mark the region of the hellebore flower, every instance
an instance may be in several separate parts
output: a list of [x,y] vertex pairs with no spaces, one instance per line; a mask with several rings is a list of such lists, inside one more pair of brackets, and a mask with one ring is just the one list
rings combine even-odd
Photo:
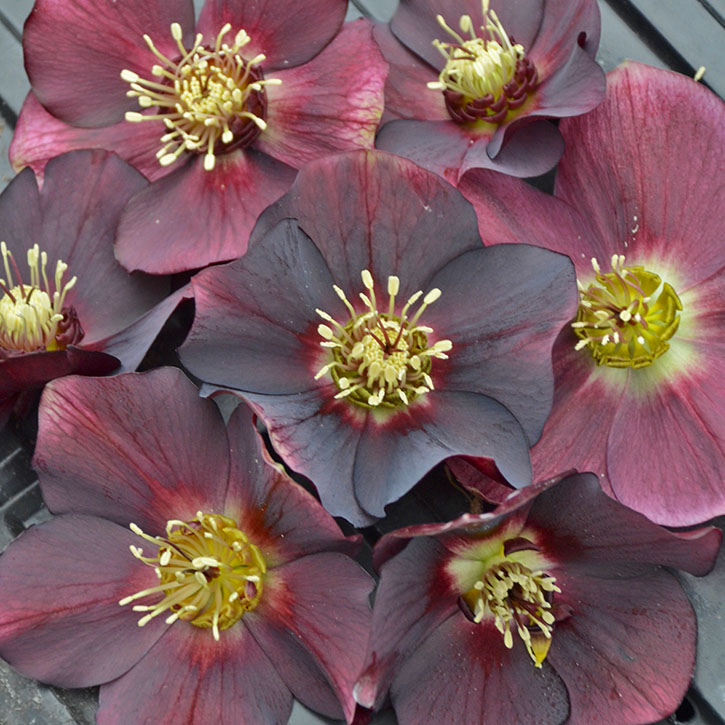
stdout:
[[[560,123],[567,146],[556,176],[555,198],[502,176],[473,171],[460,187],[476,208],[485,242],[526,241],[570,255],[576,267],[580,290],[580,306],[575,322],[563,330],[554,348],[555,396],[552,412],[532,457],[536,479],[570,468],[597,472],[603,486],[619,500],[657,522],[675,526],[692,525],[725,513],[725,382],[725,349],[721,340],[725,310],[725,249],[723,245],[725,114],[721,100],[685,76],[630,62],[609,73],[606,102],[590,114]],[[498,201],[492,202],[491,189],[496,189]]]
[[18,174],[0,196],[0,400],[1,418],[6,418],[19,394],[42,387],[50,379],[73,373],[101,375],[117,368],[135,370],[164,323],[186,291],[168,296],[168,280],[128,274],[116,261],[113,254],[113,235],[121,210],[131,196],[149,185],[137,171],[106,151],[75,151],[52,160],[46,165],[44,181],[40,189],[31,168]]
[[16,169],[27,164],[37,167],[63,150],[98,146],[116,151],[155,183],[132,199],[121,220],[117,238],[117,258],[127,269],[168,274],[242,256],[257,215],[289,189],[297,169],[310,160],[332,152],[372,147],[383,104],[383,86],[387,68],[372,37],[371,25],[362,21],[342,25],[347,3],[343,0],[271,0],[261,3],[206,0],[195,28],[192,0],[121,0],[111,3],[94,0],[37,0],[24,29],[25,62],[32,89],[21,112],[10,154]]
[[65,688],[101,684],[98,723],[159,722],[191,723],[287,722],[294,696],[330,717],[353,719],[352,684],[361,667],[370,621],[369,594],[373,580],[348,556],[358,549],[358,539],[346,539],[322,507],[267,457],[248,408],[240,405],[225,428],[220,412],[175,368],[161,368],[149,373],[124,375],[108,379],[66,378],[47,385],[41,405],[35,463],[45,501],[56,517],[23,533],[0,557],[0,654],[21,673]]
[[545,119],[571,116],[588,112],[602,101],[605,85],[603,72],[594,60],[599,41],[600,19],[596,0],[402,0],[389,26],[377,26],[374,34],[391,69],[385,88],[385,124],[378,136],[376,147],[398,153],[441,175],[455,185],[468,169],[487,168],[518,176],[533,176],[546,172],[556,164],[562,152],[562,139],[555,126]]
[[687,689],[694,665],[697,620],[679,581],[661,566],[678,567],[701,577],[713,566],[722,533],[713,527],[685,533],[671,533],[604,495],[593,474],[582,474],[531,486],[515,493],[491,514],[465,515],[449,523],[412,526],[388,534],[377,543],[374,554],[380,574],[365,668],[353,692],[363,707],[380,707],[388,690],[400,724],[425,722],[510,723],[538,725],[560,723],[642,723],[656,721],[674,711]]
[[445,181],[401,158],[381,152],[354,152],[313,162],[301,171],[289,194],[262,215],[245,258],[201,272],[192,279],[197,312],[189,338],[179,352],[185,366],[206,382],[240,392],[265,422],[273,444],[286,463],[313,481],[327,510],[358,524],[384,515],[384,506],[403,495],[436,463],[456,453],[491,456],[518,487],[531,483],[528,446],[537,440],[551,401],[550,352],[554,336],[576,305],[569,260],[522,244],[483,248],[471,206]]

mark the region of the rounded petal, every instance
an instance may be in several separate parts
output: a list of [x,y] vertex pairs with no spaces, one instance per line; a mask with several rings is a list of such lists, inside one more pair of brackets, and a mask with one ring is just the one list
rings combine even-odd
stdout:
[[367,21],[360,19],[345,25],[337,37],[316,58],[301,66],[276,72],[274,77],[282,81],[281,85],[266,87],[268,103],[266,117],[267,127],[254,144],[259,150],[295,168],[300,168],[308,162],[332,153],[373,147],[377,128],[383,109],[383,90],[387,67],[372,37],[372,29]]
[[448,121],[451,117],[446,109],[443,94],[426,88],[427,82],[436,80],[435,70],[408,50],[393,34],[388,24],[376,23],[374,29],[374,37],[389,67],[389,71],[385,86],[385,105],[382,122],[400,118],[434,121]]
[[120,121],[124,112],[137,104],[125,95],[129,85],[119,77],[124,68],[147,78],[156,59],[142,38],[144,34],[150,35],[160,53],[176,57],[179,51],[169,29],[172,22],[178,22],[188,36],[193,28],[194,18],[192,0],[165,0],[161,3],[144,0],[126,0],[122,3],[99,3],[92,0],[38,0],[24,27],[23,42],[26,69],[37,98],[51,113],[67,123],[85,127],[104,126]]
[[391,697],[400,725],[430,722],[521,723],[534,721],[539,725],[559,725],[567,720],[569,708],[566,688],[552,668],[546,665],[540,671],[535,668],[522,642],[516,637],[511,650],[505,648],[503,638],[490,619],[477,625],[468,620],[459,612],[440,625],[402,665],[392,685]]
[[114,152],[152,181],[168,174],[172,169],[160,165],[155,153],[161,146],[160,139],[164,132],[163,124],[154,122],[132,123],[123,120],[117,123],[99,128],[82,128],[69,125],[57,119],[45,110],[31,91],[23,103],[9,150],[11,163],[16,170],[30,165],[36,173],[41,174],[48,160],[63,153],[82,149],[97,148]]
[[292,220],[280,222],[265,238],[264,243],[254,245],[243,258],[225,266],[204,270],[193,278],[196,312],[194,323],[186,341],[180,350],[181,361],[195,374],[207,381],[245,391],[274,394],[298,393],[319,387],[313,376],[324,364],[316,328],[321,319],[315,311],[318,307],[326,311],[336,310],[340,302],[333,290],[333,279],[318,249]]
[[242,620],[228,629],[221,631],[219,643],[214,640],[210,630],[196,627],[184,621],[177,621],[143,659],[125,675],[101,688],[97,718],[98,725],[123,725],[127,723],[152,722],[159,725],[171,725],[182,722],[188,725],[207,725],[211,722],[227,725],[238,723],[261,723],[272,725],[284,725],[289,719],[293,697],[274,666],[256,642]]
[[363,707],[377,709],[382,705],[396,671],[400,665],[436,627],[459,611],[456,594],[449,589],[448,576],[443,566],[448,554],[447,548],[433,538],[420,538],[409,542],[403,551],[382,566],[380,582],[376,592],[371,631],[364,668],[355,686],[355,698]]
[[46,387],[39,411],[39,430],[34,459],[45,501],[52,511],[62,513],[72,511],[100,516],[123,525],[134,522],[151,535],[161,533],[169,519],[191,520],[199,510],[214,513],[222,510],[228,482],[229,453],[223,422],[213,402],[199,399],[197,389],[175,368],[163,368],[144,374],[129,374],[107,379],[96,379],[73,377],[55,381]]
[[16,257],[16,261],[22,265],[25,260],[25,250],[29,249],[40,238],[42,219],[40,201],[40,194],[36,180],[32,170],[26,169],[13,178],[0,195],[0,240],[5,241],[9,249]]
[[0,559],[0,588],[3,604],[0,614],[0,654],[16,669],[27,676],[63,687],[85,687],[109,681],[124,673],[137,662],[167,629],[160,619],[142,628],[137,624],[140,615],[128,606],[118,606],[119,599],[159,583],[152,568],[144,565],[131,555],[128,545],[138,543],[138,537],[114,523],[93,517],[66,515],[30,528],[8,547]]
[[40,249],[47,252],[51,270],[59,258],[68,264],[68,275],[78,276],[78,283],[67,295],[67,303],[75,308],[85,333],[82,343],[88,345],[124,329],[162,299],[169,292],[168,281],[139,275],[131,276],[114,259],[112,244],[116,226],[122,210],[132,195],[146,188],[147,183],[139,173],[112,154],[98,150],[73,152],[53,159],[46,166],[40,197],[42,228],[39,238],[27,242],[38,242]]
[[165,274],[194,269],[241,256],[246,250],[249,235],[259,213],[278,198],[291,186],[295,171],[270,157],[249,148],[218,156],[213,171],[205,171],[201,154],[186,160],[181,167],[134,196],[127,205],[119,223],[116,239],[116,257],[128,271],[140,270],[155,274]]
[[567,477],[537,498],[529,511],[529,521],[547,532],[545,539],[545,555],[557,562],[557,566],[570,570],[574,563],[580,572],[599,564],[636,563],[675,567],[699,576],[707,574],[712,568],[720,546],[722,531],[713,527],[687,532],[671,532],[607,496],[602,490],[593,474],[581,474]]
[[553,572],[562,591],[556,598],[572,607],[573,614],[556,625],[547,659],[565,682],[571,703],[571,724],[578,725],[621,723],[625,725],[658,721],[670,714],[677,708],[689,684],[694,665],[696,628],[694,612],[680,584],[667,571],[659,570],[611,579],[584,576],[580,571],[570,576],[564,568]]
[[351,689],[362,666],[372,613],[368,601],[374,582],[360,566],[348,557],[338,553],[319,553],[290,562],[268,572],[263,597],[258,608],[248,620],[249,629],[292,691],[303,703],[332,717],[343,715],[351,723],[356,708]]
[[[538,439],[552,403],[553,375],[551,368],[551,348],[558,332],[575,314],[577,299],[573,268],[568,257],[527,245],[496,245],[466,253],[452,261],[431,281],[431,285],[442,290],[441,298],[425,312],[424,323],[432,327],[439,337],[452,340],[450,360],[440,365],[442,384],[446,390],[474,392],[489,396],[507,407],[523,427],[531,445]],[[488,455],[474,451],[469,455]],[[438,369],[434,361],[433,374]]]
[[[453,455],[480,455],[493,458],[507,479],[518,488],[532,483],[528,451],[529,445],[521,425],[506,407],[486,395],[442,389],[429,393],[407,409],[399,412],[388,420],[377,420],[374,414],[369,414],[356,451],[353,471],[355,496],[365,511],[374,516],[385,516],[384,507],[407,492],[438,462]],[[320,491],[340,484],[341,472],[329,468],[321,477],[313,478]]]
[[311,59],[331,41],[342,25],[347,7],[345,0],[307,0],[303,3],[293,0],[261,0],[241,3],[236,0],[205,0],[196,29],[209,41],[215,38],[224,24],[230,22],[232,37],[240,29],[245,29],[251,39],[245,49],[245,55],[252,57],[263,52],[266,58],[263,66],[265,70],[299,65]]
[[279,466],[271,460],[257,431],[251,410],[241,403],[230,417],[227,430],[231,452],[231,469],[225,509],[239,523],[239,527],[263,550],[268,568],[308,555],[326,551],[335,551],[354,556],[359,548],[358,537],[345,537],[334,520],[311,495],[281,471]]
[[561,123],[566,149],[557,173],[556,194],[586,215],[608,246],[606,260],[613,254],[625,254],[630,264],[645,264],[654,259],[659,268],[675,270],[681,284],[676,288],[679,294],[724,267],[725,257],[720,224],[725,208],[725,186],[711,183],[722,175],[725,140],[725,110],[721,101],[705,88],[682,75],[629,62],[607,75],[607,98],[594,112]]

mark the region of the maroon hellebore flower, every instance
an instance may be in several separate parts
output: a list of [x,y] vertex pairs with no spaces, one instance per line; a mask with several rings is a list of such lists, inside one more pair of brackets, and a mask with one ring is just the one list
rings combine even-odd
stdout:
[[357,701],[366,707],[379,707],[388,690],[400,724],[427,722],[508,723],[544,725],[559,723],[645,723],[661,719],[676,709],[688,686],[694,665],[697,620],[679,581],[661,566],[674,566],[701,576],[711,570],[720,544],[721,532],[713,527],[685,533],[671,533],[604,495],[593,474],[580,474],[531,486],[515,493],[493,513],[463,516],[449,523],[412,526],[390,533],[377,543],[374,554],[380,574],[365,668],[354,690]]
[[131,371],[138,366],[153,340],[186,291],[166,297],[170,288],[166,279],[127,274],[113,256],[113,236],[121,210],[131,196],[149,185],[142,175],[110,153],[98,150],[71,152],[48,162],[40,189],[31,168],[18,174],[0,196],[0,239],[2,243],[0,273],[0,418],[6,417],[20,393],[42,387],[50,379],[73,373],[101,375],[118,368]]
[[98,723],[286,723],[295,697],[331,717],[353,719],[352,684],[361,667],[370,621],[369,594],[373,580],[348,556],[358,549],[358,539],[345,537],[321,506],[268,458],[245,405],[235,411],[226,427],[215,404],[199,398],[196,388],[175,368],[105,379],[69,377],[47,385],[40,408],[38,441],[34,460],[45,501],[56,517],[25,532],[0,556],[0,654],[21,673],[65,688],[101,684]]
[[555,402],[540,441],[531,453],[537,480],[568,468],[595,471],[605,489],[625,504],[662,524],[680,526],[700,523],[725,512],[725,345],[721,339],[725,314],[725,250],[722,223],[725,207],[725,107],[714,94],[685,76],[629,62],[608,74],[607,98],[599,108],[587,115],[560,124],[567,146],[557,174],[554,198],[514,180],[485,172],[472,172],[460,189],[475,205],[485,243],[526,241],[570,255],[576,267],[582,298],[575,323],[563,330],[554,348]]
[[116,151],[155,183],[134,197],[122,217],[117,238],[117,258],[127,269],[163,273],[192,269],[243,255],[257,215],[290,188],[296,170],[310,160],[332,152],[372,147],[383,104],[383,86],[387,68],[372,37],[370,25],[363,20],[343,25],[346,0],[267,0],[263,2],[206,1],[195,27],[192,0],[37,0],[24,29],[25,64],[33,88],[21,112],[10,154],[15,167],[42,165],[46,159],[71,148],[101,147]]
[[285,461],[314,482],[328,511],[359,524],[384,515],[384,506],[403,495],[436,463],[458,453],[491,456],[517,487],[531,483],[528,449],[538,438],[551,401],[550,349],[556,333],[573,313],[575,298],[569,260],[523,244],[483,248],[472,208],[456,190],[433,174],[389,153],[360,151],[319,160],[302,169],[289,194],[262,215],[244,258],[201,272],[192,279],[197,316],[180,356],[188,368],[208,383],[239,391],[266,423],[273,444]]
[[533,176],[546,172],[556,164],[562,152],[562,139],[555,126],[545,119],[584,114],[599,104],[604,94],[604,73],[594,60],[599,41],[600,21],[597,0],[402,0],[389,26],[377,26],[374,34],[391,69],[385,88],[385,125],[380,132],[375,146],[404,156],[441,175],[455,185],[468,169],[487,168],[518,176]]

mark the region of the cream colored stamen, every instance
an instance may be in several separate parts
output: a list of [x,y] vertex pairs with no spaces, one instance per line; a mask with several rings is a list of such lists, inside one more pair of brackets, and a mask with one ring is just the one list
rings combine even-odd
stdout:
[[244,29],[237,31],[232,47],[222,40],[232,28],[228,23],[220,30],[213,49],[202,45],[203,35],[197,34],[191,48],[187,50],[184,46],[182,29],[178,23],[172,23],[171,33],[179,48],[180,60],[173,61],[161,53],[148,35],[144,35],[145,41],[160,63],[152,67],[151,73],[162,82],[146,80],[126,68],[121,73],[122,79],[130,84],[128,96],[137,98],[141,108],[157,108],[158,112],[154,114],[126,112],[126,120],[132,122],[163,120],[168,132],[161,137],[162,147],[156,154],[162,167],[171,164],[185,151],[205,153],[204,168],[208,171],[214,169],[218,143],[230,145],[242,136],[250,135],[249,122],[256,126],[257,132],[266,128],[266,122],[253,106],[252,99],[263,93],[264,85],[280,85],[280,79],[263,79],[258,65],[266,58],[262,53],[246,61],[239,52],[251,41]]

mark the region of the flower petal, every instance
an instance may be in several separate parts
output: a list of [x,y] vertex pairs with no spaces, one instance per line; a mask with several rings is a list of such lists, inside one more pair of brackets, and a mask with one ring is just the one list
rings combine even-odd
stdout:
[[256,642],[242,620],[232,627],[221,632],[219,642],[215,642],[209,629],[198,628],[183,621],[177,621],[143,659],[125,675],[101,688],[97,718],[99,725],[151,722],[161,725],[180,723],[187,725],[207,725],[211,723],[268,723],[272,725],[282,725],[288,721],[292,706],[292,696],[273,665]]
[[725,265],[725,249],[721,243],[720,220],[725,209],[725,186],[713,188],[712,179],[721,177],[725,139],[725,109],[717,97],[701,85],[682,75],[629,62],[607,75],[608,90],[606,100],[592,113],[562,122],[560,127],[567,144],[556,178],[556,194],[588,216],[608,245],[606,260],[614,253],[625,254],[631,265],[655,260],[658,268],[675,270],[682,283],[677,288],[678,293],[707,278]]
[[134,522],[149,534],[162,533],[167,519],[191,520],[198,511],[217,512],[222,509],[228,482],[229,457],[224,425],[214,403],[200,399],[197,389],[175,368],[163,368],[144,374],[128,374],[110,379],[66,378],[56,381],[46,387],[39,412],[39,431],[34,460],[46,503],[51,510],[58,513],[73,511],[101,516],[123,525]]
[[680,585],[671,574],[663,570],[639,571],[633,576],[611,579],[569,574],[565,568],[553,572],[563,593],[556,597],[573,608],[573,614],[556,625],[547,659],[566,683],[571,703],[571,722],[575,725],[616,723],[629,724],[658,721],[672,713],[679,704],[688,686],[694,665],[696,630],[695,617],[690,604]]
[[253,57],[259,53],[264,53],[266,57],[263,68],[267,70],[296,66],[308,61],[323,49],[334,37],[342,25],[346,10],[346,3],[341,0],[307,0],[303,3],[293,0],[263,0],[259,2],[240,3],[236,0],[205,0],[196,29],[209,41],[215,39],[223,25],[228,22],[232,25],[232,36],[242,28],[248,33],[251,39],[245,50],[245,57]]
[[150,35],[159,51],[176,58],[179,52],[170,32],[170,23],[178,22],[188,36],[193,28],[194,17],[192,0],[165,0],[161,3],[144,0],[126,0],[122,4],[110,3],[99,4],[93,0],[38,0],[24,27],[23,42],[26,69],[37,98],[51,113],[67,123],[84,127],[105,126],[121,120],[124,111],[137,105],[125,95],[129,85],[119,77],[122,69],[129,69],[147,78],[156,59],[142,38],[144,34]]
[[374,29],[374,37],[389,67],[389,71],[385,86],[385,104],[382,123],[398,118],[416,119],[432,121],[450,121],[450,116],[446,109],[443,94],[426,88],[426,82],[434,81],[437,77],[433,68],[408,50],[391,32],[389,25],[376,22]]
[[[607,452],[607,468],[614,493],[623,503],[659,523],[671,526],[685,526],[706,521],[725,512],[725,494],[722,475],[725,458],[725,428],[722,417],[722,403],[725,398],[721,388],[703,395],[701,390],[691,397],[689,390],[721,385],[725,367],[721,357],[716,367],[703,376],[699,370],[692,380],[684,377],[677,381],[663,381],[647,395],[629,394],[614,417]],[[706,412],[703,416],[693,402],[704,404]]]
[[420,538],[409,542],[403,551],[382,566],[380,582],[376,594],[371,632],[364,668],[355,686],[355,698],[363,707],[377,709],[382,705],[396,671],[405,658],[440,624],[458,612],[457,597],[449,588],[449,582],[443,564],[448,552],[441,543],[432,538]]
[[[441,298],[426,311],[424,319],[440,336],[452,341],[453,349],[441,375],[445,389],[479,393],[490,397],[506,406],[521,424],[531,445],[538,439],[552,403],[553,379],[550,354],[557,331],[575,315],[577,300],[573,268],[569,258],[527,245],[495,245],[467,253],[450,262],[431,280],[431,285],[442,290]],[[476,301],[476,309],[486,310],[486,314],[472,314],[471,299]]]
[[196,312],[194,324],[180,352],[183,363],[195,374],[207,381],[245,391],[276,394],[298,393],[319,387],[313,376],[322,366],[317,325],[321,319],[314,309],[334,312],[341,303],[333,291],[333,279],[318,249],[292,220],[280,223],[266,235],[263,244],[255,244],[243,258],[228,265],[205,270],[193,278]]
[[567,477],[537,498],[529,512],[529,521],[546,531],[545,554],[569,572],[575,563],[581,572],[600,563],[638,563],[669,566],[685,570],[697,576],[703,576],[711,570],[719,549],[722,533],[718,528],[710,527],[688,532],[670,532],[605,495],[593,474],[581,474]]
[[130,271],[140,270],[155,274],[165,274],[193,269],[241,256],[246,250],[249,235],[258,215],[265,207],[278,199],[291,185],[295,173],[292,168],[250,148],[218,156],[213,171],[204,170],[202,155],[196,155],[171,174],[159,180],[132,198],[121,217],[116,238],[116,255],[120,263]]
[[258,608],[248,622],[249,629],[292,691],[303,703],[332,717],[343,715],[351,723],[356,707],[351,693],[354,682],[362,666],[372,615],[368,601],[374,582],[355,561],[339,553],[322,553],[304,557],[285,564],[268,572],[263,597]]
[[459,611],[438,627],[402,665],[392,685],[391,699],[401,725],[425,722],[470,722],[472,712],[479,723],[521,723],[534,721],[539,725],[558,725],[567,720],[569,707],[566,688],[552,668],[545,665],[542,670],[536,670],[521,641],[514,641],[512,650],[505,649],[503,638],[490,619],[477,625],[469,621]]
[[[485,395],[445,390],[432,391],[412,406],[399,412],[388,420],[377,421],[373,414],[369,414],[354,459],[355,495],[365,511],[374,516],[385,516],[384,507],[399,498],[414,486],[422,476],[442,460],[453,455],[483,455],[494,459],[504,475],[514,486],[521,487],[532,483],[526,436],[516,418],[499,402]],[[329,469],[324,478],[312,478],[321,489],[338,485],[342,477],[339,471]]]
[[113,523],[94,517],[67,515],[30,528],[8,547],[0,559],[0,589],[3,605],[0,611],[0,654],[16,669],[27,676],[63,687],[86,687],[114,679],[134,665],[166,630],[163,622],[159,619],[142,628],[137,625],[139,614],[117,604],[123,597],[156,585],[158,581],[152,569],[143,565],[129,551],[129,545],[139,541],[135,535]]
[[257,149],[294,168],[300,168],[306,163],[327,154],[361,148],[372,148],[383,107],[383,90],[387,67],[372,37],[372,29],[366,21],[360,19],[345,25],[333,42],[311,61],[301,66],[276,72],[274,77],[282,81],[281,85],[266,87],[268,103],[266,117],[267,127],[254,145]]
[[5,241],[10,251],[17,256],[16,261],[23,264],[25,255],[19,252],[30,247],[40,238],[42,219],[40,205],[40,193],[32,170],[28,169],[21,172],[11,180],[0,196],[0,240]]
[[160,139],[164,132],[163,124],[154,122],[132,123],[123,120],[117,123],[99,128],[81,128],[69,125],[49,114],[30,91],[23,104],[9,150],[11,163],[16,170],[30,165],[36,173],[41,174],[48,159],[67,152],[82,149],[99,148],[114,152],[152,181],[168,174],[172,169],[160,165],[155,153],[161,146]]
[[359,537],[345,537],[333,519],[311,495],[281,471],[278,465],[271,460],[255,427],[252,412],[246,405],[240,404],[229,419],[227,431],[232,452],[230,479],[225,508],[238,522],[241,529],[262,548],[269,568],[307,555],[325,551],[335,551],[354,556],[359,548]]

